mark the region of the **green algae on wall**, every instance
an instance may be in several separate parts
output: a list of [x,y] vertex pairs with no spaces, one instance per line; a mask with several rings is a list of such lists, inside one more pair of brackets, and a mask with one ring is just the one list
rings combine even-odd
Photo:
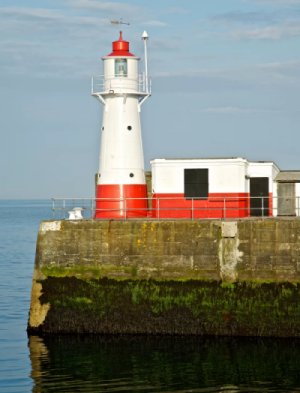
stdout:
[[59,333],[150,334],[232,335],[253,336],[300,336],[300,284],[282,283],[251,283],[241,282],[226,284],[215,281],[192,281],[118,280],[107,279],[85,280],[69,277],[49,277],[42,281],[43,293],[40,299],[41,304],[49,304],[50,308],[43,325],[29,331],[46,333]]

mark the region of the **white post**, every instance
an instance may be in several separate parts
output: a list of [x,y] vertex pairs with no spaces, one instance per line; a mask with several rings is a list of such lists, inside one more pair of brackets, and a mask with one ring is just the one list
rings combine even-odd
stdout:
[[145,67],[145,83],[146,93],[149,94],[148,77],[148,68],[147,51],[147,41],[149,38],[148,34],[145,30],[142,35],[142,39],[144,42],[144,49]]
[[191,213],[191,217],[193,221],[194,218],[194,198],[192,198],[192,202]]

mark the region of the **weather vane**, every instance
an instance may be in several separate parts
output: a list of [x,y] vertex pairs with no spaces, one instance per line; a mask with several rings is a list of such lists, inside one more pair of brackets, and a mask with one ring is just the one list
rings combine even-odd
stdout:
[[112,23],[110,24],[119,25],[128,25],[129,27],[130,23],[128,22],[124,22],[122,18],[118,19],[120,20],[116,19],[109,21]]

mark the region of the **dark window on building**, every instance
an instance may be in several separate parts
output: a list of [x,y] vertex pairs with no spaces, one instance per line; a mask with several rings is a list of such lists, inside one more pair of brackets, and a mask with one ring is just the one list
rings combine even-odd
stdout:
[[209,190],[208,189],[208,168],[202,168],[200,169],[184,169],[184,194],[186,198],[200,198],[207,199]]
[[269,181],[268,177],[254,177],[250,179],[250,216],[269,216]]

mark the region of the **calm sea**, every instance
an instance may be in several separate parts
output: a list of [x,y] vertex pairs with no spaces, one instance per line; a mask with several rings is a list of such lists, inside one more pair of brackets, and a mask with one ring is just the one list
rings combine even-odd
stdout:
[[300,392],[300,340],[257,339],[158,337],[55,337],[49,338],[27,337],[26,331],[37,230],[40,220],[52,217],[50,201],[0,201],[0,393],[51,392]]

